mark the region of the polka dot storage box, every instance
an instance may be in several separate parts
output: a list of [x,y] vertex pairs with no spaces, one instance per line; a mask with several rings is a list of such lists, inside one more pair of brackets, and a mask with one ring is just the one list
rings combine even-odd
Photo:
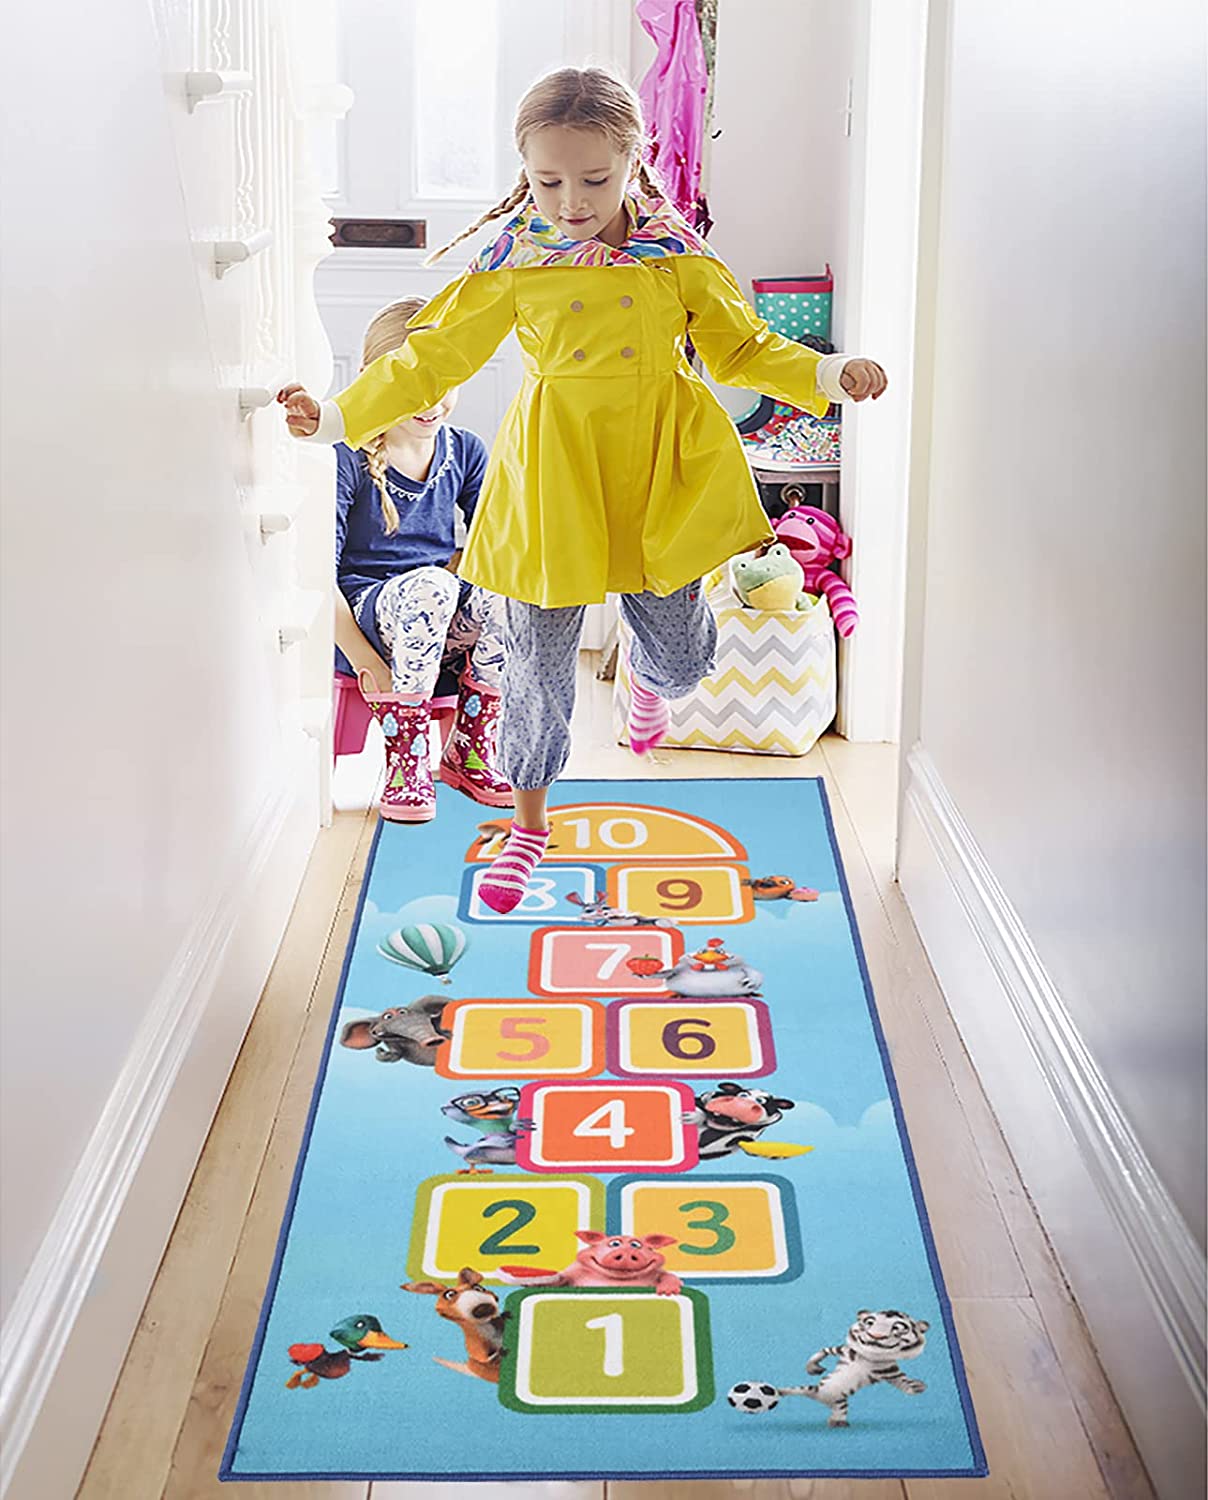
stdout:
[[823,275],[780,278],[755,278],[752,283],[756,310],[775,332],[794,340],[806,334],[829,340],[830,335],[833,293],[833,277],[829,263]]

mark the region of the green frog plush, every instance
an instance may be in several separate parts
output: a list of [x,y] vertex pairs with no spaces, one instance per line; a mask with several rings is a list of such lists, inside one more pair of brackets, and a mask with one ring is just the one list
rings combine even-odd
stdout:
[[734,589],[745,606],[765,611],[782,612],[804,611],[812,607],[817,599],[803,591],[804,571],[785,544],[778,542],[761,555],[747,555],[734,558],[730,564]]

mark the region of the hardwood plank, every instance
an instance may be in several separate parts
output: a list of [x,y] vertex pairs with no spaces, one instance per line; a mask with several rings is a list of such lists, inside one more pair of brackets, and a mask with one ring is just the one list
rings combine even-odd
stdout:
[[[1155,1500],[1152,1485],[1096,1356],[1091,1339],[1052,1250],[938,984],[899,886],[890,877],[878,882],[882,906],[906,976],[941,1055],[985,1169],[987,1183],[998,1204],[1028,1286],[1067,1377],[1074,1403],[1114,1500]],[[864,849],[893,847],[894,834],[883,791],[879,791],[860,752],[884,748],[852,746],[827,736],[824,742],[831,778],[860,833]]]
[[990,1470],[989,1479],[906,1480],[908,1500],[1062,1500],[1108,1500],[1109,1494],[1079,1418],[1057,1356],[1035,1304],[1029,1299],[994,1299],[956,1301],[954,1313]]
[[370,1485],[370,1500],[604,1500],[605,1488],[603,1482],[545,1481],[495,1482],[469,1484],[462,1482],[418,1482],[380,1481]]
[[[277,1239],[345,951],[351,930],[375,819],[362,822],[359,841],[315,983],[299,1025],[295,1017],[296,1043],[233,1263],[192,1389],[163,1492],[163,1500],[196,1500],[230,1494],[218,1484],[216,1470],[232,1418]],[[287,1483],[241,1484],[239,1495],[287,1500],[368,1500],[366,1483],[320,1484]],[[246,1077],[248,1109],[266,1111],[263,1099],[257,1107],[259,1080],[249,1071]],[[220,1162],[241,1124],[234,1112],[224,1123],[230,1132],[227,1143],[214,1153]]]
[[76,1500],[119,1500],[162,1493],[191,1390],[235,1251],[271,1130],[275,1102],[280,1096],[297,1041],[301,1013],[332,935],[337,905],[363,832],[363,818],[339,818],[317,839],[286,934],[236,1063],[134,1337]]
[[905,1491],[900,1480],[797,1479],[793,1480],[687,1480],[654,1482],[608,1481],[607,1500],[735,1500],[741,1495],[744,1500],[904,1500]]
[[952,1296],[1026,1296],[1029,1290],[972,1129],[962,1109],[943,1056],[928,1023],[917,978],[904,960],[843,797],[833,796],[832,813],[878,1009],[888,1045],[924,1195],[948,1290]]

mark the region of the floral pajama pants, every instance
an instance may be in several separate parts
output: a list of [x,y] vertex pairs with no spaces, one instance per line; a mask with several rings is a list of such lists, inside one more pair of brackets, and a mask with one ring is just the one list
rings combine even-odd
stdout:
[[[574,707],[579,643],[584,617],[584,605],[550,609],[506,599],[507,652],[504,666],[499,769],[513,788],[527,790],[550,786],[563,769],[570,750],[570,725]],[[664,597],[648,593],[620,596],[620,611],[633,633],[630,670],[650,689],[668,701],[687,696],[713,670],[717,635],[715,620],[699,581]]]
[[[428,565],[391,578],[377,592],[373,618],[392,668],[392,690],[397,693],[432,697],[444,663],[464,652],[474,677],[484,685],[498,690],[502,682],[504,653],[504,600],[460,580],[448,570]],[[353,614],[359,615],[360,597]]]

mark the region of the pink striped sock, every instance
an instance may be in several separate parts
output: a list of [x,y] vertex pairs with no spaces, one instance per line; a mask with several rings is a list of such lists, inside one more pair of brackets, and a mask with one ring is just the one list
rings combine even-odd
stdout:
[[657,746],[666,735],[669,725],[669,711],[667,701],[647,688],[634,675],[630,683],[631,698],[627,724],[630,746],[635,754],[641,755]]
[[546,850],[551,830],[525,830],[514,823],[504,848],[492,863],[479,888],[482,900],[493,910],[502,915],[512,911],[524,897],[529,879],[539,864]]

